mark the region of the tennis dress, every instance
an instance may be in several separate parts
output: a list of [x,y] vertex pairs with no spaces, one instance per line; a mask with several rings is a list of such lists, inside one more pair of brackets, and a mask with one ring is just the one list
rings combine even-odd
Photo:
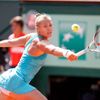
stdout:
[[0,87],[1,87],[9,91],[13,92],[17,94],[23,94],[29,92],[30,92],[35,89],[36,89],[36,88],[28,84],[30,83],[30,82],[34,77],[40,69],[44,64],[47,54],[44,54],[40,56],[35,57],[28,54],[28,49],[30,45],[35,38],[40,38],[37,34],[31,33],[31,37],[27,43],[26,43],[24,51],[22,56],[16,68],[10,69],[2,74],[0,76]]

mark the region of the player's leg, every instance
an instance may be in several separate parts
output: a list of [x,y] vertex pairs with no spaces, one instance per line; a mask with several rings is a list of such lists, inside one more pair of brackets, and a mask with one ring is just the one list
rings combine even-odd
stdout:
[[31,92],[23,94],[16,94],[2,88],[0,88],[0,100],[46,100],[48,99],[37,90],[34,90]]
[[35,90],[31,92],[28,94],[28,96],[30,99],[31,100],[47,100],[47,98],[37,90]]
[[[9,96],[9,93],[11,92],[5,91],[5,88],[4,90],[0,88],[0,100],[15,100],[15,99]],[[5,92],[6,92],[6,93],[5,94]]]
[[16,94],[12,92],[0,87],[0,100],[47,100],[47,98],[43,95],[36,89],[31,92],[23,94]]
[[24,94],[12,94],[13,99],[15,96],[15,100],[46,100],[48,99],[37,90],[32,90],[34,91]]

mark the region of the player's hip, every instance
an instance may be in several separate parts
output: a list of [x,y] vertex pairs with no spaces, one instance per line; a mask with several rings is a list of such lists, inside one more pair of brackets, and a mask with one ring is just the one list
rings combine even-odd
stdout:
[[15,70],[16,69],[11,69],[5,72],[1,75],[0,76],[0,87],[1,87],[13,92],[15,91],[15,93],[17,89],[18,91],[18,88],[26,86],[26,84],[29,84],[25,82],[23,78],[22,78],[18,75],[17,74]]

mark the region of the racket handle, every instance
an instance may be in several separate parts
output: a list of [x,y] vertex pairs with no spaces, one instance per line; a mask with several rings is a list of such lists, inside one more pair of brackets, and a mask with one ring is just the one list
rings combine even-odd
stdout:
[[87,49],[83,49],[85,50],[82,50],[76,53],[76,57],[77,55],[78,57],[86,53],[87,51]]

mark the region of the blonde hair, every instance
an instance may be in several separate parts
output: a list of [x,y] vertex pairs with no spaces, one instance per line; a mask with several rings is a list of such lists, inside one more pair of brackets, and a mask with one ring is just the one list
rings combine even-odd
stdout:
[[35,26],[36,26],[41,22],[47,20],[48,20],[52,21],[52,19],[49,15],[45,14],[37,14],[39,15],[35,15],[37,16],[35,22]]

